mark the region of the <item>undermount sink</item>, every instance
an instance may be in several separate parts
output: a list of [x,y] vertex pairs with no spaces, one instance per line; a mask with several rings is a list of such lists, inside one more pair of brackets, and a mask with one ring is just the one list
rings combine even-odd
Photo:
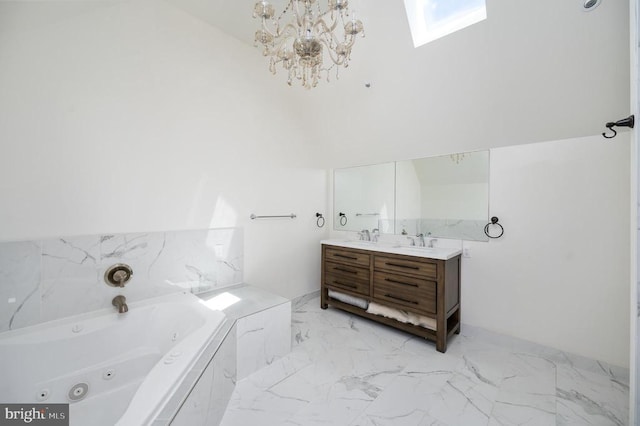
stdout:
[[371,241],[357,240],[348,240],[344,242],[349,245],[358,246],[368,247],[375,246],[379,246],[378,242]]
[[392,247],[395,248],[401,249],[404,251],[411,252],[428,254],[431,253],[435,253],[440,249],[436,248],[428,247],[410,246],[406,246],[397,245]]

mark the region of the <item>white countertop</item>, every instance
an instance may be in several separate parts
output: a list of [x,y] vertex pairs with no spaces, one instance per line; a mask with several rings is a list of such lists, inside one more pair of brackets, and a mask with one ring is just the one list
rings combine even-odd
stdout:
[[388,243],[365,241],[343,240],[322,240],[321,244],[350,248],[367,250],[379,252],[421,257],[442,260],[448,260],[462,253],[462,249],[454,248],[436,247],[432,248],[426,247],[393,245]]

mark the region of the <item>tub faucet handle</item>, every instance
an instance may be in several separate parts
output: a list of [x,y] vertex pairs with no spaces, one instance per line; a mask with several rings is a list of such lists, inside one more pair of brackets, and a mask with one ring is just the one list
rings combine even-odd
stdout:
[[110,286],[123,288],[127,284],[131,278],[133,274],[133,269],[128,265],[119,263],[113,265],[106,270],[104,278],[106,283]]

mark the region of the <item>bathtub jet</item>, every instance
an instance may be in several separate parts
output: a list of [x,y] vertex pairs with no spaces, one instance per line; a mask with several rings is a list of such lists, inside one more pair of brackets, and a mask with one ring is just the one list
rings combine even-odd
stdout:
[[192,367],[225,323],[225,317],[222,312],[209,309],[194,294],[181,292],[130,303],[132,309],[126,316],[114,315],[111,308],[0,333],[0,400],[4,403],[69,403],[70,426],[134,426],[154,424],[158,416],[184,380],[188,380]]

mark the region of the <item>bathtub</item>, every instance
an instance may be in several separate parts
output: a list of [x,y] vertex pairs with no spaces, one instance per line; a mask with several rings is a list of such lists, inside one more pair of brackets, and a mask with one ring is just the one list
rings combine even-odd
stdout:
[[97,311],[7,332],[0,334],[0,401],[4,403],[70,403],[70,425],[104,425],[137,426],[151,423],[178,387],[225,321],[224,313],[206,307],[200,299],[189,293],[176,293],[129,304],[128,313],[119,314],[113,310]]

